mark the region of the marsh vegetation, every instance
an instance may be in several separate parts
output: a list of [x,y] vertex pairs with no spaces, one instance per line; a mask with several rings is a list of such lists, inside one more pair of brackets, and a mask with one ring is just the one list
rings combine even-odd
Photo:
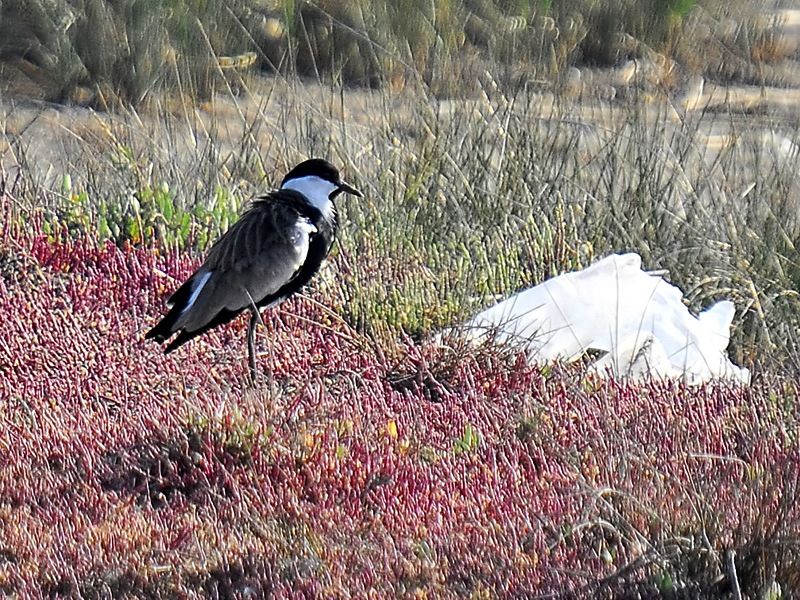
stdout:
[[[0,334],[0,446],[7,455],[0,470],[0,587],[16,595],[234,596],[302,591],[322,596],[368,593],[452,597],[535,593],[666,596],[744,594],[777,598],[797,590],[797,377],[800,373],[800,297],[797,110],[800,64],[792,7],[705,2],[340,2],[0,0],[0,303],[4,324]],[[431,334],[522,288],[620,250],[639,252],[650,269],[666,269],[696,310],[725,297],[736,302],[732,357],[756,375],[752,388],[596,381],[577,365],[534,367],[502,348],[438,348]],[[326,156],[367,196],[340,204],[342,229],[332,259],[307,294],[266,315],[262,342],[278,388],[247,388],[242,323],[215,332],[174,358],[141,341],[168,294],[254,194],[276,184],[289,167],[307,156]]]

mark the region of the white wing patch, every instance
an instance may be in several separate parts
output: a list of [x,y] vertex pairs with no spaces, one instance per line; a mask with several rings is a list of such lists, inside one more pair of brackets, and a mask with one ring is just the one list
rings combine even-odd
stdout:
[[317,227],[310,222],[307,218],[300,217],[297,222],[296,225],[299,230],[309,236],[314,233],[318,231]]
[[181,312],[181,315],[185,314],[193,305],[212,274],[212,271],[208,271],[198,278],[194,284],[191,294],[188,300],[187,304]]
[[294,246],[295,256],[295,260],[291,270],[292,274],[305,262],[309,248],[311,235],[318,231],[316,226],[308,219],[304,217],[300,217],[296,222],[295,227],[295,231],[291,238]]

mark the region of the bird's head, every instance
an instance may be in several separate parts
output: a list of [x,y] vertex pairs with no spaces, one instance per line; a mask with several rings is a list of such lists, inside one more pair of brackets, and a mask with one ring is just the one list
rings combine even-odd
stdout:
[[342,179],[338,170],[325,159],[314,158],[301,162],[290,171],[284,178],[281,185],[281,189],[290,189],[301,193],[313,203],[318,205],[334,199],[338,195],[343,192],[362,197],[362,193]]

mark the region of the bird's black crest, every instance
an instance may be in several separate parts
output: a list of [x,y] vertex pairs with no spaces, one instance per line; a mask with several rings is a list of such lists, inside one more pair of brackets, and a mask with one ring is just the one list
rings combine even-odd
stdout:
[[316,176],[332,183],[337,184],[341,182],[340,173],[334,166],[324,159],[314,158],[302,162],[289,171],[282,181],[282,187],[288,180],[309,176]]

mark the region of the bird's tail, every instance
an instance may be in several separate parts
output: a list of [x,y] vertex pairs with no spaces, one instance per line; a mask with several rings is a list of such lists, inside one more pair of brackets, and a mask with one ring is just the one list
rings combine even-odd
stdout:
[[167,302],[171,307],[167,314],[151,329],[145,334],[145,339],[153,339],[157,342],[162,343],[171,336],[181,327],[176,324],[185,311],[191,295],[193,284],[193,277],[188,280],[177,290],[173,293]]
[[163,342],[172,335],[176,331],[175,324],[180,316],[182,311],[176,306],[173,306],[165,316],[152,328],[145,334],[145,339],[153,339],[159,343]]
[[[204,324],[196,329],[187,330],[183,327],[186,321],[182,318],[187,313],[187,309],[192,309],[198,292],[195,288],[195,280],[199,273],[195,273],[193,277],[188,280],[169,298],[168,303],[171,307],[167,314],[151,329],[146,333],[145,338],[154,340],[160,343],[165,341],[174,334],[179,333],[165,348],[165,353],[170,353],[182,345],[212,328],[229,322],[239,314],[241,310],[229,310],[224,307]],[[203,286],[208,275],[200,272],[199,286]]]
[[[203,326],[195,330],[190,331],[179,328],[179,333],[166,347],[164,351],[167,355],[192,339],[200,335],[213,328],[227,323],[240,314],[241,310],[231,311],[223,308],[213,319]],[[163,341],[172,334],[176,330],[175,323],[177,317],[170,321],[171,314],[176,309],[174,307],[145,337],[151,337],[159,341]],[[165,336],[161,331],[169,331]],[[165,321],[164,329],[161,328]],[[180,316],[180,310],[177,314]]]

